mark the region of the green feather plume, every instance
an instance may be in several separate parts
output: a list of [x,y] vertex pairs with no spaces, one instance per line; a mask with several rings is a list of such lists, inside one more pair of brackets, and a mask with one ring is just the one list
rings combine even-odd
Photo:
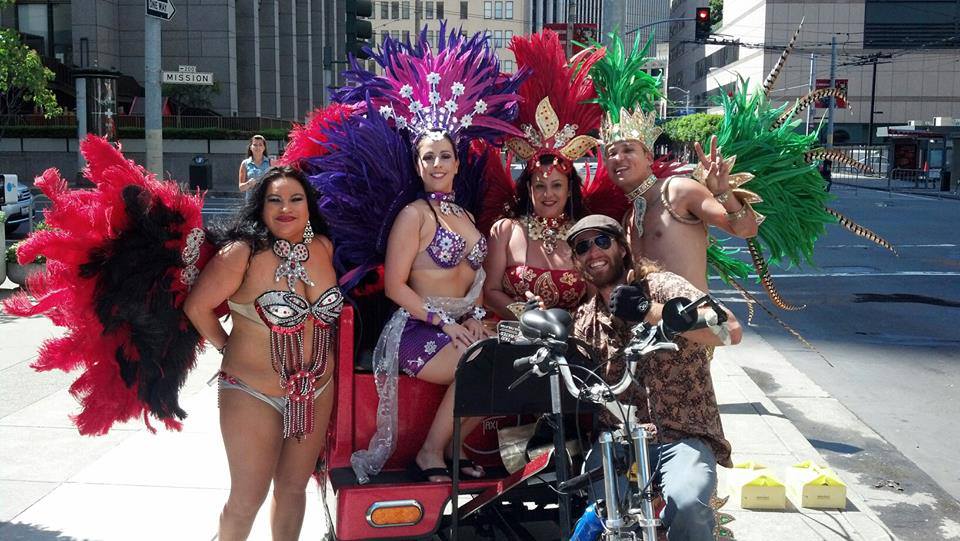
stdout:
[[[633,112],[639,108],[646,112],[656,110],[656,102],[662,98],[662,81],[660,77],[653,77],[642,69],[653,58],[646,56],[653,42],[653,34],[641,49],[639,36],[635,39],[631,51],[627,50],[618,34],[611,32],[608,36],[609,44],[606,48],[606,54],[591,67],[591,74],[598,97],[591,101],[598,104],[608,115],[613,124],[619,123],[621,108]],[[591,40],[590,46],[604,47],[598,42]]]
[[739,248],[732,248],[723,246],[722,241],[710,236],[707,251],[707,261],[710,269],[717,273],[722,280],[728,284],[732,283],[730,279],[736,279],[745,280],[754,269],[751,265],[733,256],[741,251]]
[[[837,223],[837,218],[828,213],[825,206],[832,198],[826,191],[826,184],[815,164],[807,163],[805,154],[818,147],[818,129],[806,136],[796,130],[802,120],[788,115],[785,122],[778,122],[787,109],[787,103],[778,108],[772,107],[762,92],[748,94],[746,81],[741,79],[733,96],[721,95],[719,102],[724,108],[724,117],[716,135],[724,156],[737,156],[733,172],[750,172],[755,178],[744,187],[758,194],[764,201],[753,205],[756,211],[766,216],[766,220],[760,225],[758,236],[769,255],[767,262],[775,264],[801,265],[805,262],[811,266],[815,241],[825,232],[825,224]],[[703,141],[704,147],[708,148],[709,141]]]

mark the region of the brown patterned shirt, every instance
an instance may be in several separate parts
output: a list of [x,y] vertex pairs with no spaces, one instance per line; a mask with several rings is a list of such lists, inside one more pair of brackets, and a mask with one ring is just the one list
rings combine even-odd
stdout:
[[[649,398],[644,387],[634,383],[619,397],[622,402],[636,406],[640,423],[656,423],[662,442],[667,443],[693,437],[702,438],[712,446],[719,464],[728,467],[732,466],[730,459],[731,447],[724,435],[710,372],[713,348],[692,342],[680,336],[675,341],[680,350],[676,352],[660,352],[639,362],[636,376],[651,390]],[[610,383],[618,382],[624,371],[622,350],[630,338],[629,327],[611,314],[602,297],[598,294],[581,305],[576,314],[574,335],[594,348],[598,360],[611,360],[602,376]],[[644,281],[650,300],[661,303],[678,296],[696,299],[704,295],[681,276],[668,272],[656,272],[648,275]],[[608,426],[617,423],[613,416],[604,410],[600,420]],[[651,406],[655,415],[649,415]]]

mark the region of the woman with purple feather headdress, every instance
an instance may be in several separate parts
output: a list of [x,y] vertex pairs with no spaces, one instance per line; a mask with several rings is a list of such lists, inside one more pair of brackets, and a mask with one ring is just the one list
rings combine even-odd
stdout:
[[[361,484],[379,472],[395,448],[397,437],[397,383],[399,371],[448,388],[413,467],[425,481],[445,482],[451,479],[443,460],[453,434],[453,377],[462,352],[485,335],[480,295],[484,278],[482,266],[487,244],[468,209],[477,209],[482,161],[469,149],[473,141],[493,142],[507,134],[520,135],[510,122],[516,114],[517,89],[524,75],[502,76],[497,58],[483,34],[467,37],[442,25],[437,50],[431,50],[424,30],[413,45],[388,38],[371,57],[383,68],[384,76],[362,69],[355,61],[344,75],[353,86],[334,91],[334,100],[355,105],[357,111],[331,130],[326,145],[332,152],[305,163],[321,193],[320,209],[328,218],[336,247],[335,262],[346,274],[342,282],[352,284],[366,270],[383,262],[386,295],[400,307],[386,323],[375,348],[373,362],[379,397],[376,432],[367,449],[355,452],[350,462]],[[460,461],[464,475],[483,476],[482,468]],[[464,420],[464,433],[468,433],[478,420]]]

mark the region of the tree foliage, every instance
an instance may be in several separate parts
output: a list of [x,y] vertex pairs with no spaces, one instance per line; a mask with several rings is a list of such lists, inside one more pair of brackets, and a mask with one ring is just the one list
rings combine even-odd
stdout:
[[[0,94],[6,114],[16,114],[25,102],[32,102],[36,108],[46,116],[53,116],[62,112],[56,101],[55,93],[47,86],[55,77],[53,72],[45,67],[39,53],[22,43],[19,33],[14,28],[0,28]],[[0,10],[12,3],[12,0],[0,0]]]
[[674,119],[668,122],[663,125],[664,132],[674,141],[684,143],[692,143],[698,141],[703,141],[716,132],[719,127],[722,120],[722,115],[702,113],[697,113]]
[[709,7],[711,11],[711,27],[716,26],[722,23],[723,14],[724,0],[709,0]]
[[164,84],[161,86],[161,94],[170,98],[174,103],[176,115],[180,116],[185,108],[196,109],[211,109],[214,97],[219,94],[221,90],[219,81],[215,81],[213,85]]

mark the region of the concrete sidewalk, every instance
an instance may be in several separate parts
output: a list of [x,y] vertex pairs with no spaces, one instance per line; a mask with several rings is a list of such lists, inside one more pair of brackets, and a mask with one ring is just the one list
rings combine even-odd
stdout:
[[[80,437],[67,416],[78,406],[66,390],[72,375],[34,373],[28,366],[36,357],[37,345],[58,332],[45,318],[19,319],[0,314],[0,391],[3,397],[0,413],[0,539],[38,541],[97,540],[209,540],[215,537],[218,514],[227,495],[228,477],[225,457],[219,434],[215,388],[205,384],[218,370],[219,356],[214,352],[202,355],[183,392],[181,402],[190,415],[181,434],[162,431],[152,435],[137,422],[114,428],[106,437]],[[850,431],[868,431],[849,412],[796,370],[762,338],[748,331],[742,346],[718,350],[712,371],[726,432],[734,447],[734,462],[754,460],[781,471],[792,463],[811,459],[824,464],[820,455],[752,381],[742,367],[758,364],[791,384],[790,390],[798,405],[834,423],[848,423]],[[737,519],[728,526],[739,540],[894,539],[869,507],[868,489],[840,470],[840,476],[848,485],[848,505],[844,511],[818,511],[790,508],[785,511],[765,512],[741,510],[732,502],[723,509]],[[308,487],[308,507],[301,539],[321,539],[326,527],[314,482]],[[255,523],[251,540],[270,539],[266,505]],[[725,473],[721,467],[720,494],[726,494]]]

